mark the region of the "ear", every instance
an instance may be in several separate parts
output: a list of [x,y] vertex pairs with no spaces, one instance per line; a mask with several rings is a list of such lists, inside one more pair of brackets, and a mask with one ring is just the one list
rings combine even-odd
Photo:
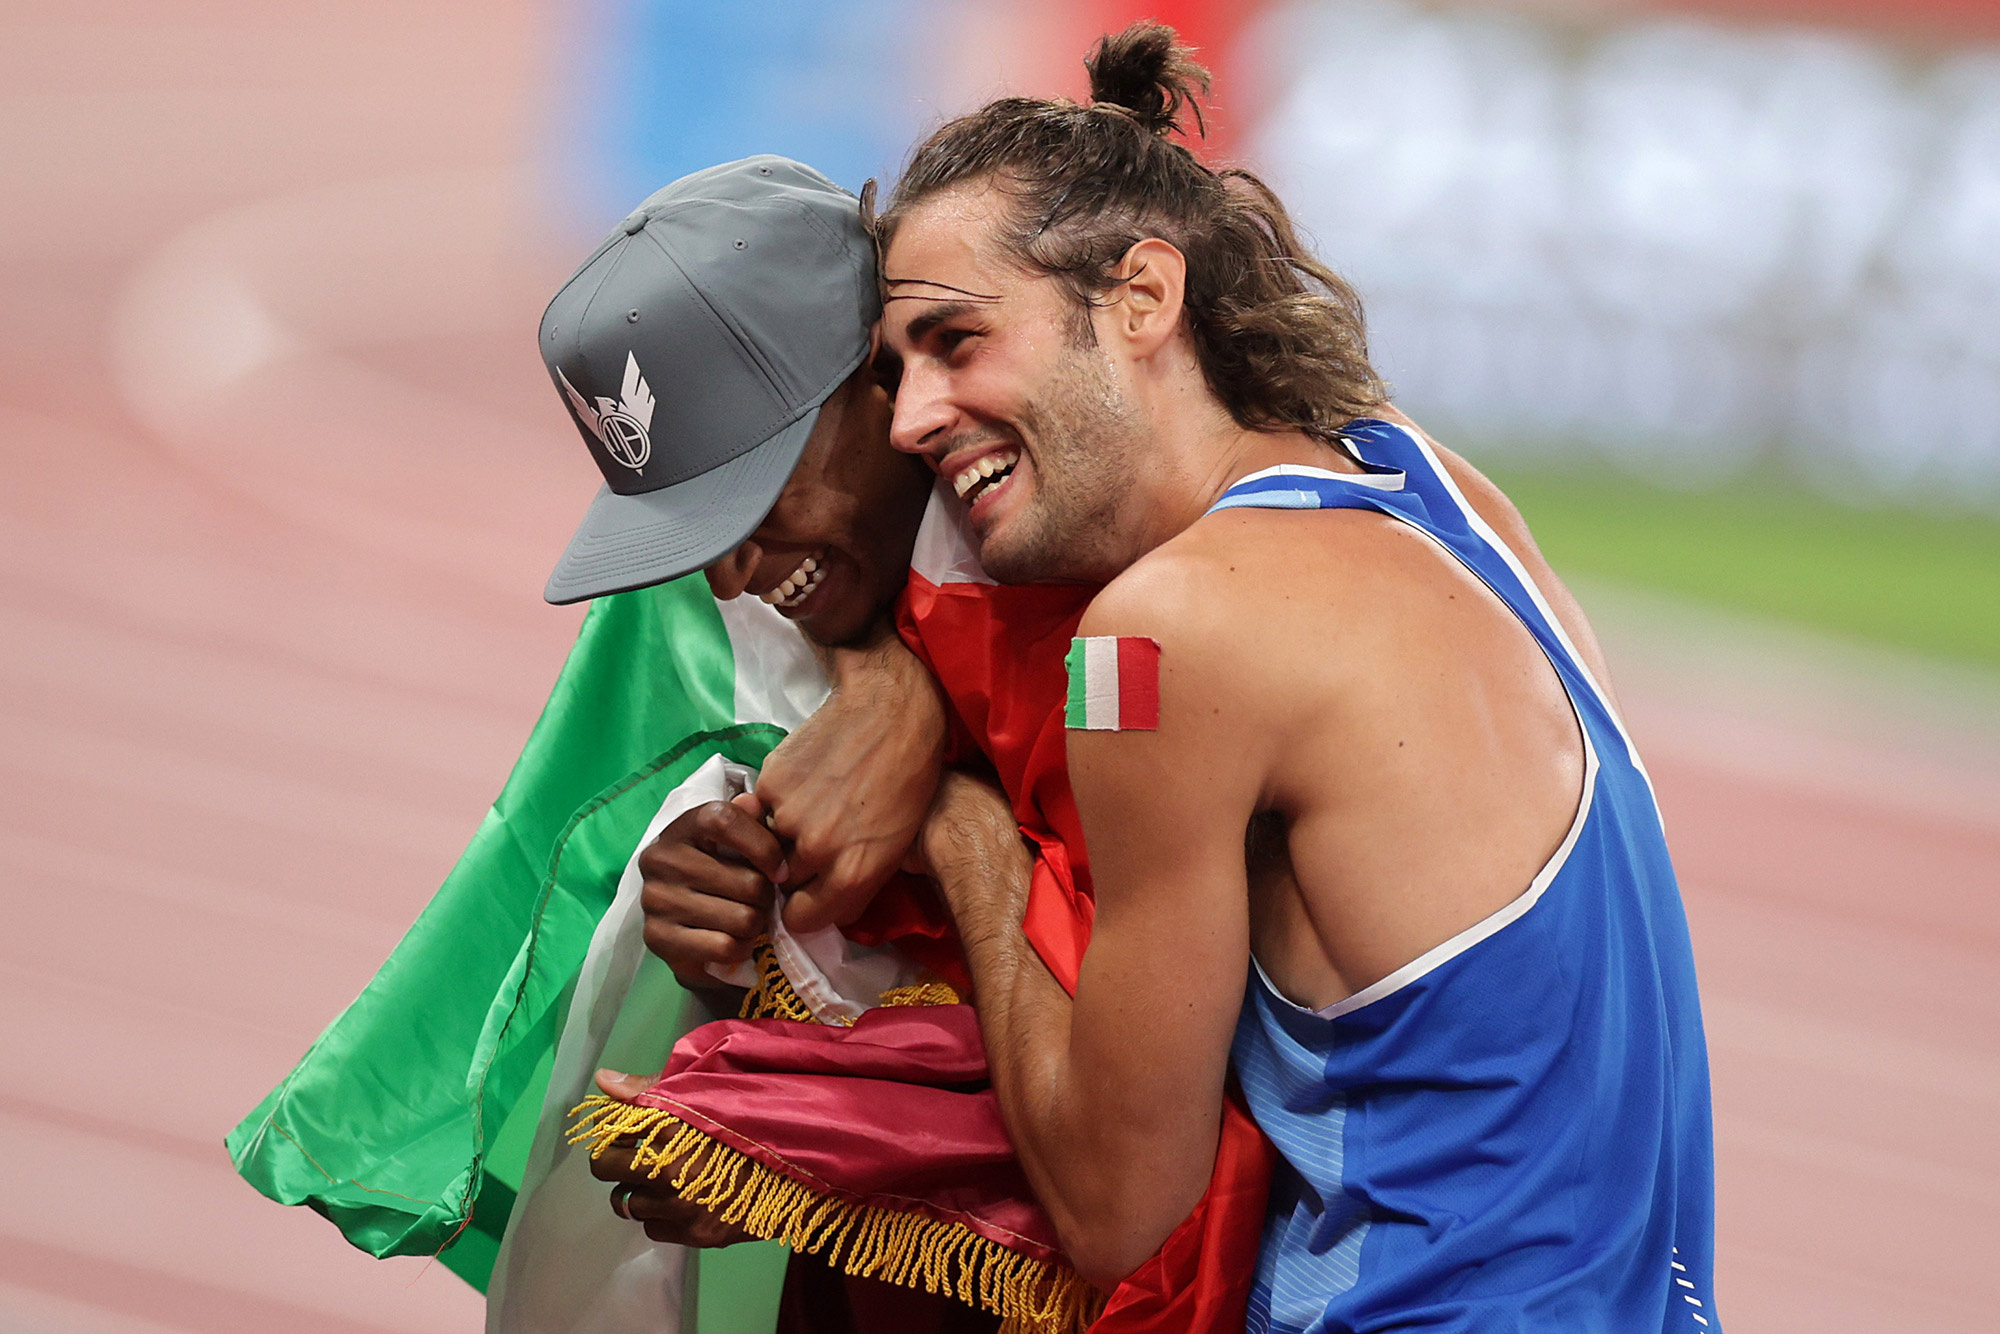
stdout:
[[1140,359],[1155,354],[1181,330],[1187,268],[1185,256],[1175,246],[1159,238],[1144,238],[1129,248],[1112,271],[1119,283],[1111,300],[1101,307],[1100,335],[1107,333],[1124,343],[1130,354]]

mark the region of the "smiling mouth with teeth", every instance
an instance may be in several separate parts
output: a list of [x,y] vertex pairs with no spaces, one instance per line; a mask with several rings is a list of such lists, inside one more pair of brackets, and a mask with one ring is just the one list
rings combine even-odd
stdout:
[[803,559],[798,567],[776,587],[759,595],[761,601],[785,610],[793,609],[803,604],[817,588],[825,576],[826,570],[823,561],[825,554],[823,550]]
[[955,476],[953,482],[956,495],[968,504],[976,503],[982,496],[998,487],[1013,471],[1021,457],[1019,450],[1010,449],[982,457]]

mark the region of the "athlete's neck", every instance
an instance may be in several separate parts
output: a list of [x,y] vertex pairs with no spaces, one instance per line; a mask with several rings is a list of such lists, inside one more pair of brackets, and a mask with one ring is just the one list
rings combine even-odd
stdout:
[[1365,471],[1336,448],[1298,431],[1270,432],[1245,429],[1231,422],[1226,430],[1217,431],[1204,440],[1181,440],[1175,465],[1150,467],[1141,512],[1150,516],[1134,559],[1171,540],[1203,516],[1231,485],[1252,474],[1279,465],[1305,466],[1345,473]]

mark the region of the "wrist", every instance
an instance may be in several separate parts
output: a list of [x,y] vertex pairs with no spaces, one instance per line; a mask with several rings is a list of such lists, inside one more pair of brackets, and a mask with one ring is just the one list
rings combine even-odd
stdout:
[[845,644],[817,649],[834,690],[909,680],[911,672],[922,672],[921,666],[902,641],[891,620],[882,617],[861,636]]
[[991,816],[959,822],[935,822],[927,833],[925,852],[933,875],[964,936],[1018,929],[1024,916],[1033,859],[1009,812],[1004,821]]
[[848,714],[879,718],[883,733],[901,738],[901,753],[909,760],[942,761],[948,736],[947,712],[941,689],[921,661],[888,626],[878,639],[824,651],[823,661],[832,691],[829,706]]

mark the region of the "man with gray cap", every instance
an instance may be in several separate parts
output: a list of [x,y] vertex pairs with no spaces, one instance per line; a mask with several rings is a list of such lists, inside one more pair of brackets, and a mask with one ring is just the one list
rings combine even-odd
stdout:
[[[1069,824],[1059,751],[1042,744],[1052,715],[1060,739],[1061,691],[1022,667],[1022,653],[1065,642],[1091,590],[1061,585],[1000,588],[978,568],[952,488],[885,462],[888,398],[855,360],[826,357],[822,377],[788,402],[828,394],[789,484],[738,460],[761,439],[777,441],[795,418],[772,413],[777,432],[701,451],[706,467],[782,492],[759,524],[764,495],[745,500],[725,523],[711,512],[736,500],[720,485],[683,510],[673,489],[688,486],[689,469],[662,469],[643,511],[629,505],[636,432],[609,414],[648,415],[644,452],[649,463],[669,434],[654,424],[647,349],[630,346],[656,308],[625,297],[635,246],[620,238],[645,236],[672,265],[664,310],[693,291],[703,306],[685,311],[691,324],[729,331],[725,361],[770,364],[765,342],[786,344],[791,368],[845,313],[834,306],[808,329],[761,304],[779,299],[751,283],[716,298],[692,255],[737,276],[729,260],[759,244],[731,198],[725,252],[712,236],[684,247],[670,225],[690,220],[683,193],[693,182],[747,169],[766,181],[789,164],[758,158],[670,186],[628,221],[550,306],[543,338],[552,373],[606,476],[607,488],[551,584],[551,598],[634,587],[680,573],[701,559],[719,599],[750,591],[825,642],[846,643],[908,581],[904,631],[952,696],[952,750],[1013,776],[1020,831],[1038,850],[1022,874],[1040,889],[1024,929],[1059,978],[1079,957],[1091,921],[1087,890],[1072,889],[1069,869],[1083,851]],[[866,637],[850,680],[767,761],[754,794],[706,802],[674,818],[636,859],[643,876],[647,943],[690,986],[701,986],[771,923],[770,900],[785,892],[784,929],[847,921],[923,824],[946,736],[938,683],[889,637]],[[612,1207],[657,1240],[721,1246],[745,1235],[665,1185],[672,1175],[636,1169],[629,1139],[592,1162],[595,1175],[619,1182]],[[1257,1240],[1262,1188],[1256,1153],[1247,1148],[1218,1166],[1226,1199],[1214,1217],[1246,1224],[1209,1267],[1175,1272],[1152,1295],[1128,1298],[1128,1320],[1165,1319],[1187,1291],[1219,1292],[1249,1267],[1240,1251]],[[652,1079],[598,1072],[598,1086],[621,1103],[647,1096]],[[826,1270],[793,1267],[786,1289],[794,1307],[816,1277],[811,1302],[827,1302]],[[826,890],[827,850],[858,851],[867,869]],[[851,200],[835,216],[856,230],[873,296],[872,246]],[[580,318],[596,322],[579,339],[589,356],[564,356],[564,326]],[[572,564],[589,564],[596,584],[580,594],[566,576]],[[926,849],[950,846],[956,835],[932,818]],[[901,1309],[883,1327],[916,1330],[929,1322]],[[825,851],[810,849],[801,822],[820,818]],[[939,968],[969,995],[957,952]],[[840,514],[813,532],[793,514]],[[707,527],[700,545],[670,530],[677,524]],[[834,531],[874,558],[850,559]],[[1189,1221],[1207,1242],[1209,1225],[1200,1209]],[[840,391],[819,388],[852,365]],[[769,803],[777,837],[759,820]]]
[[[853,197],[800,163],[765,155],[712,168],[673,182],[632,212],[553,299],[542,321],[540,349],[606,482],[546,586],[548,601],[565,603],[662,582],[728,556],[764,519],[793,475],[829,404],[869,358],[871,328],[879,313],[874,251]],[[803,623],[820,615],[816,591],[862,572],[836,566],[805,571],[781,606]],[[825,641],[844,642],[866,628],[857,606]],[[928,492],[928,473],[912,468],[912,494]]]
[[[871,332],[879,307],[874,249],[857,199],[800,163],[763,155],[697,172],[655,193],[620,224],[549,303],[538,340],[552,379],[605,481],[545,589],[549,602],[566,603],[651,586],[703,569],[728,624],[739,698],[747,678],[785,703],[758,718],[791,729],[756,777],[757,795],[691,794],[639,854],[646,942],[688,988],[709,993],[769,927],[774,882],[786,887],[785,923],[802,937],[857,916],[909,846],[940,767],[944,723],[934,686],[896,639],[889,619],[935,479],[927,466],[887,446],[891,403],[871,364]],[[661,1327],[657,1301],[616,1295],[663,1290],[684,1260],[634,1253],[637,1228],[576,1217],[578,1166],[557,1162],[525,1190],[500,1266],[489,1330]],[[639,1222],[652,1240],[711,1246],[743,1238],[680,1202],[663,1182],[632,1178],[612,1196],[618,1217]],[[790,1312],[852,1301],[840,1278],[815,1260],[786,1283]],[[901,1290],[864,1297],[896,1328],[922,1329],[939,1317],[935,1301]],[[601,1060],[599,1054],[562,1051],[557,1063]],[[610,1158],[590,1165],[607,1179],[622,1180]],[[894,714],[894,729],[861,722]],[[538,1140],[558,1133],[546,1114]]]
[[[798,162],[762,155],[698,172],[664,188],[631,213],[550,302],[539,337],[544,359],[605,482],[550,579],[544,596],[558,604],[651,585],[703,568],[719,600],[752,593],[821,646],[836,711],[897,693],[921,703],[934,695],[909,656],[895,649],[886,616],[905,581],[913,541],[935,479],[926,466],[887,447],[891,402],[870,367],[871,330],[879,310],[874,250],[856,198]],[[928,753],[861,754],[815,741],[834,727],[803,727],[772,758],[758,787],[772,827],[791,844],[786,920],[803,931],[855,914],[901,856],[914,830],[905,817],[886,828],[833,827],[835,814],[910,812],[921,801],[855,801],[853,784],[874,784],[882,796],[927,790],[935,777],[938,730],[914,728],[905,739]],[[686,982],[713,984],[702,965],[739,962],[746,940],[715,921],[650,942]],[[700,836],[709,853],[729,831],[727,812],[708,812]]]

